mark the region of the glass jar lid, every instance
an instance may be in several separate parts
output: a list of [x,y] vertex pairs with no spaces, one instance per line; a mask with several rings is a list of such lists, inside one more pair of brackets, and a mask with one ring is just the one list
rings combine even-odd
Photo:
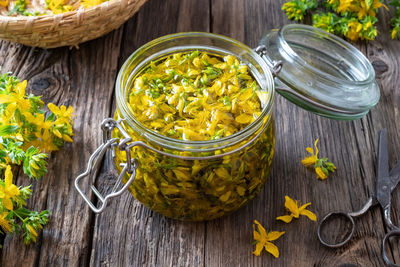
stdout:
[[272,70],[276,70],[275,77],[276,90],[283,96],[297,105],[316,114],[335,119],[351,120],[363,117],[379,100],[380,94],[379,87],[375,80],[375,72],[370,62],[359,50],[344,40],[322,30],[307,25],[291,24],[283,26],[280,30],[272,30],[261,39],[260,45],[256,50],[265,60]]

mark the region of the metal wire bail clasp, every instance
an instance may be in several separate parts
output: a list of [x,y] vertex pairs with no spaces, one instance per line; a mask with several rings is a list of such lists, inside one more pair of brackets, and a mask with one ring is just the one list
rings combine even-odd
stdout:
[[[107,204],[107,201],[112,198],[121,195],[131,185],[136,175],[137,161],[131,158],[130,148],[127,144],[133,140],[131,138],[121,126],[119,121],[116,121],[111,118],[107,118],[102,122],[101,127],[103,134],[103,142],[90,157],[88,162],[88,166],[85,172],[79,175],[75,180],[75,188],[94,212],[99,213],[103,211]],[[127,162],[120,165],[122,169],[111,192],[104,197],[97,189],[95,186],[95,182],[100,166],[107,151],[111,150],[113,159],[115,158],[115,148],[126,152]],[[88,176],[89,178],[90,188],[97,197],[101,204],[98,208],[83,191],[80,187],[79,182],[82,179]],[[114,128],[118,129],[124,137],[123,139],[116,138],[112,138],[112,132]],[[131,175],[129,179],[122,188],[118,190],[126,173]]]
[[[274,61],[272,62],[272,66],[270,66],[270,70],[273,76],[274,77],[278,76],[282,68],[283,64],[284,63],[280,60],[276,61]],[[261,57],[265,57],[267,53],[267,49],[265,45],[260,45],[254,49],[256,53],[260,55]],[[268,62],[267,60],[266,62]]]

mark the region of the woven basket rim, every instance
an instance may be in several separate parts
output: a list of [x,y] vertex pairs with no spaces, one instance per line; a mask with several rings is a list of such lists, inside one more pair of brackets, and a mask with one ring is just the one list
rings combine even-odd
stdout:
[[90,12],[97,9],[102,9],[104,5],[105,6],[111,6],[122,1],[123,0],[110,0],[102,3],[98,5],[85,9],[75,10],[63,13],[57,14],[49,14],[38,16],[10,16],[0,15],[0,20],[6,21],[10,21],[23,22],[29,20],[43,20],[50,19],[56,16],[73,16],[78,13],[83,13]]

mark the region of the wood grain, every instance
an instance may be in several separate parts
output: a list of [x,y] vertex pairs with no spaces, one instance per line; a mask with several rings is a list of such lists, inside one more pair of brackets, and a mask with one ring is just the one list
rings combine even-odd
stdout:
[[[7,236],[3,243],[1,266],[241,266],[339,266],[349,264],[360,266],[384,266],[381,255],[381,241],[387,230],[384,226],[382,213],[377,207],[356,222],[356,232],[349,244],[340,249],[328,249],[319,244],[316,234],[317,224],[303,217],[290,224],[275,221],[276,217],[284,214],[284,196],[288,195],[303,203],[312,202],[311,208],[320,219],[326,212],[334,210],[358,210],[375,191],[376,156],[379,130],[385,127],[388,131],[389,150],[391,166],[400,159],[400,41],[388,39],[389,14],[385,11],[379,13],[380,35],[375,42],[354,44],[372,61],[382,93],[380,102],[362,119],[348,122],[332,120],[316,116],[297,107],[278,95],[275,100],[275,113],[277,133],[276,154],[269,179],[259,195],[246,206],[231,215],[209,222],[190,223],[170,220],[147,209],[126,193],[111,202],[101,215],[93,215],[73,188],[73,180],[85,167],[89,156],[101,142],[99,124],[103,118],[113,115],[115,104],[113,90],[119,68],[132,52],[148,41],[166,34],[184,31],[205,31],[223,34],[234,38],[252,47],[256,47],[261,36],[269,30],[290,23],[280,9],[284,1],[262,0],[197,0],[148,0],[138,13],[121,28],[101,38],[81,45],[79,50],[58,49],[54,50],[33,49],[5,42],[0,42],[0,63],[3,67],[2,71],[11,71],[22,78],[29,79],[30,92],[44,95],[44,101],[73,105],[76,111],[75,142],[52,154],[49,160],[49,173],[34,185],[34,194],[28,205],[37,210],[48,208],[52,213],[51,222],[43,231],[37,244],[25,247],[20,238]],[[317,180],[314,173],[305,169],[299,162],[306,154],[305,147],[311,146],[316,138],[320,138],[319,145],[321,156],[329,157],[338,167],[336,173],[324,181]],[[255,218],[269,230],[286,231],[285,235],[275,242],[282,255],[277,259],[264,252],[259,258],[253,255],[252,222]],[[114,183],[115,174],[106,160],[96,186],[106,191]],[[395,191],[392,211],[394,222],[399,222],[400,195]],[[394,242],[389,252],[400,263],[397,246]],[[22,175],[17,178],[17,184],[28,184],[29,180]],[[329,230],[333,233],[338,227],[332,225]]]
[[[170,220],[147,209],[126,192],[117,200],[111,202],[105,212],[96,216],[90,265],[95,266],[204,266],[204,223],[187,223]],[[179,31],[209,31],[209,14],[208,1],[172,0],[168,1],[156,0],[144,5],[137,15],[126,24],[124,34],[123,47],[129,48],[121,53],[120,64],[135,50],[144,43],[160,36]],[[114,175],[108,175],[100,177],[98,187],[113,183]],[[147,23],[148,19],[158,17],[154,24]],[[111,181],[103,178],[109,177]],[[193,14],[193,18],[187,15]]]

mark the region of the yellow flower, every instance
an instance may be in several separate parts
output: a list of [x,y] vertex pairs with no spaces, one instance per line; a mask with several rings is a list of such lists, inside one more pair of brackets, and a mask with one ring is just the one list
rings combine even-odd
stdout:
[[104,1],[100,0],[81,0],[81,5],[85,8],[87,8],[95,6],[100,4]]
[[[285,232],[272,231],[272,232],[267,233],[264,227],[256,220],[254,220],[253,229],[253,233],[256,244],[256,248],[253,252],[254,255],[259,256],[264,247],[267,252],[268,252],[272,254],[275,258],[279,258],[279,251],[277,247],[277,246],[270,242],[275,240],[282,236]],[[255,224],[257,225],[258,231],[256,229]]]
[[338,5],[337,12],[339,13],[343,13],[350,10],[350,8],[352,5],[353,0],[340,0],[339,7]]
[[47,8],[51,10],[54,14],[58,14],[74,10],[74,8],[70,5],[65,5],[64,0],[46,0]]
[[0,198],[4,207],[9,210],[13,210],[13,204],[11,200],[14,196],[18,196],[20,193],[18,187],[13,184],[12,183],[13,174],[12,174],[10,165],[7,165],[5,172],[5,175],[4,186],[0,187]]
[[346,37],[353,41],[357,41],[360,37],[360,31],[362,30],[363,26],[362,24],[357,21],[353,20],[348,23],[348,30],[345,34]]
[[30,108],[31,108],[31,104],[29,100],[25,98],[25,91],[27,83],[26,79],[25,81],[18,83],[15,87],[15,92],[11,92],[10,94],[1,94],[0,97],[0,104],[9,104],[16,103],[16,104],[23,114],[27,113]]
[[[72,121],[73,113],[73,107],[69,106],[71,107],[66,108],[66,106],[62,105],[61,104],[60,108],[53,104],[54,103],[49,103],[48,106],[49,110],[53,113],[59,118],[57,119],[66,119],[66,122]],[[55,124],[57,124],[56,122]]]
[[280,220],[286,223],[290,223],[291,222],[293,218],[297,218],[301,215],[307,216],[310,220],[315,221],[316,221],[316,215],[312,212],[305,208],[312,204],[310,202],[305,204],[300,207],[298,207],[298,202],[294,200],[287,196],[285,196],[285,206],[287,210],[291,212],[291,214],[290,215],[286,215],[280,216],[275,219]]
[[315,144],[314,142],[315,150],[315,155],[313,148],[309,147],[305,148],[307,149],[305,150],[311,154],[311,156],[305,158],[301,161],[304,166],[308,167],[315,164],[319,158],[317,157],[319,152],[317,145],[319,139],[316,139]]
[[45,118],[44,114],[36,114],[36,117],[34,117],[31,113],[27,113],[26,115],[25,113],[25,117],[28,122],[37,126],[39,132],[42,128],[43,129],[47,130],[51,128],[52,124],[51,121],[46,121]]
[[319,178],[323,180],[327,178],[328,177],[326,173],[325,174],[321,167],[317,167],[316,169],[315,167],[315,171],[318,177]]
[[51,152],[49,151],[54,151],[58,150],[58,147],[53,143],[53,139],[51,134],[50,134],[49,130],[43,130],[45,131],[37,132],[35,134],[38,139],[37,139],[32,142],[28,143],[27,147],[33,146],[37,147],[40,151]]
[[0,0],[0,5],[4,7],[7,7],[8,5],[8,0]]
[[0,225],[5,232],[12,232],[12,229],[8,220],[4,218],[8,215],[8,212],[5,212],[0,215]]

